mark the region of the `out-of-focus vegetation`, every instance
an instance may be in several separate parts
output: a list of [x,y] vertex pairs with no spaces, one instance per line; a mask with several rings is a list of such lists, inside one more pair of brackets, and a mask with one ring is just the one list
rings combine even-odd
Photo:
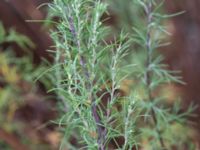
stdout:
[[[5,50],[0,52],[0,85],[1,83],[0,98],[1,116],[0,118],[2,123],[1,127],[2,127],[8,130],[13,130],[11,129],[16,127],[12,125],[13,116],[17,108],[17,106],[20,101],[20,91],[21,89],[20,84],[23,84],[23,82],[30,82],[31,78],[30,74],[33,69],[32,62],[27,58],[22,59],[18,59],[14,56],[14,52],[12,48],[8,48]],[[6,43],[7,42],[14,42],[20,46],[23,49],[27,48],[27,46],[34,46],[34,44],[26,37],[17,33],[12,29],[7,32],[4,28],[4,27],[1,22],[0,25],[0,36],[1,34],[0,41],[1,46],[0,48],[3,49],[2,45]]]
[[[31,116],[38,115],[36,114],[29,115],[30,113],[34,113],[36,111],[42,111],[42,109],[38,109],[34,107],[35,103],[31,101],[36,101],[39,99],[45,99],[45,95],[44,98],[38,96],[43,92],[38,91],[40,90],[38,83],[39,81],[36,84],[35,80],[41,73],[42,71],[46,69],[44,65],[36,65],[33,63],[31,51],[30,53],[29,48],[33,47],[34,45],[29,38],[25,36],[18,33],[13,29],[6,31],[2,23],[0,25],[0,50],[1,48],[0,55],[0,149],[6,150],[9,149],[19,149],[24,150],[29,149],[22,144],[27,143],[25,144],[32,143],[30,147],[34,147],[34,142],[36,145],[38,139],[35,136],[35,140],[28,138],[32,137],[28,131],[27,134],[25,130],[33,130],[31,126],[28,128],[24,127],[29,124],[34,126],[33,123],[40,119],[30,120],[33,119],[35,118]],[[13,47],[12,46],[13,43],[20,47],[24,51],[26,52],[26,56],[24,56],[17,58]],[[23,110],[24,107],[30,107],[28,111]],[[42,124],[45,122],[39,122],[39,124],[36,123],[37,126]],[[41,146],[39,145],[35,148],[42,148],[43,143]],[[34,128],[32,133],[37,132]],[[30,116],[30,118],[27,120],[26,116]],[[4,45],[10,45],[4,48]],[[41,104],[38,102],[37,107]],[[44,78],[43,83],[46,82]]]

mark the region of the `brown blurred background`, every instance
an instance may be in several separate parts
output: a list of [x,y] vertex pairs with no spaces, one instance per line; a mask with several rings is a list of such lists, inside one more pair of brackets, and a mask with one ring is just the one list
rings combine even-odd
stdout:
[[[38,58],[44,57],[47,58],[48,56],[46,51],[49,47],[51,45],[51,41],[49,36],[46,31],[42,28],[41,23],[37,23],[29,22],[31,20],[40,20],[45,19],[46,11],[43,9],[37,9],[38,6],[46,2],[48,2],[48,0],[1,0],[0,3],[0,19],[3,23],[6,28],[15,28],[18,32],[26,35],[36,44],[36,48],[34,49],[35,59],[38,60]],[[19,56],[20,52],[18,51]]]
[[[171,19],[173,27],[173,34],[171,38],[172,45],[168,46],[166,52],[165,51],[167,61],[174,70],[181,70],[182,72],[183,79],[186,83],[186,85],[180,87],[181,89],[181,94],[183,95],[183,99],[186,106],[193,102],[199,106],[200,106],[200,17],[199,13],[200,5],[200,0],[175,0],[173,1],[166,1],[166,8],[169,13],[174,13],[184,11],[186,12],[178,16]],[[194,120],[198,125],[198,129],[200,132],[200,107],[196,110],[198,117]]]

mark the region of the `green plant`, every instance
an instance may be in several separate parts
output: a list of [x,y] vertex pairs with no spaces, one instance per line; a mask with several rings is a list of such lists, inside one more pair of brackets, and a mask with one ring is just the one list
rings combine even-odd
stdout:
[[[119,75],[123,71],[119,70],[120,62],[126,54],[126,50],[128,47],[128,42],[126,37],[123,33],[115,40],[106,42],[105,40],[107,29],[102,25],[101,18],[102,14],[106,12],[106,5],[100,1],[80,0],[70,1],[72,0],[67,0],[63,1],[54,1],[54,3],[49,5],[52,16],[58,16],[60,20],[56,24],[56,31],[53,31],[51,35],[55,43],[56,50],[55,65],[52,69],[55,70],[56,84],[56,88],[52,89],[57,91],[58,95],[63,102],[65,114],[60,121],[60,125],[65,125],[65,137],[63,143],[72,149],[82,148],[89,149],[97,149],[101,150],[106,149],[109,147],[110,140],[122,135],[123,130],[120,130],[121,124],[117,125],[114,120],[122,115],[121,112],[117,111],[116,103],[120,100],[127,99],[127,101],[123,109],[132,104],[128,99],[117,96],[117,92],[124,77]],[[69,142],[72,137],[75,138],[78,143],[75,147]],[[126,134],[126,141],[129,136]],[[130,112],[133,108],[129,107]],[[131,141],[127,141],[127,145]]]
[[141,108],[143,108],[144,118],[145,123],[149,124],[139,129],[142,131],[142,138],[149,142],[146,145],[146,149],[162,149],[169,150],[173,148],[171,147],[176,147],[176,149],[188,149],[189,145],[192,145],[191,141],[186,140],[180,141],[180,145],[174,141],[174,139],[184,137],[186,133],[179,133],[176,135],[173,134],[176,132],[172,127],[179,125],[181,129],[181,127],[187,129],[184,127],[188,117],[191,115],[195,108],[192,104],[187,110],[181,114],[181,106],[178,99],[176,99],[174,104],[169,107],[167,103],[168,98],[159,93],[159,89],[174,84],[172,83],[185,84],[182,81],[180,76],[178,76],[179,71],[172,71],[168,69],[168,65],[163,63],[164,57],[157,51],[161,49],[170,43],[166,42],[166,35],[170,35],[165,26],[163,27],[164,19],[172,17],[177,15],[181,13],[171,15],[167,15],[162,13],[162,8],[164,1],[146,0],[136,0],[132,2],[141,11],[138,11],[141,16],[144,16],[145,19],[137,18],[137,23],[132,23],[134,24],[133,31],[133,41],[137,50],[135,56],[133,56],[134,62],[136,65],[133,75],[135,80],[140,82],[134,86],[134,92],[139,93],[139,91],[143,91],[143,95],[138,97],[141,101]]
[[[156,51],[166,44],[164,43],[167,31],[163,25],[163,19],[173,16],[160,14],[163,2],[159,2],[154,0],[134,0],[129,3],[136,8],[136,14],[132,20],[136,20],[133,24],[133,29],[129,30],[128,36],[120,32],[119,36],[114,38],[114,40],[108,40],[109,30],[103,25],[102,16],[106,11],[106,4],[99,0],[95,1],[85,0],[55,0],[49,5],[50,9],[50,16],[57,17],[57,21],[53,22],[54,28],[50,34],[55,44],[55,51],[53,51],[55,60],[53,67],[45,72],[47,74],[51,72],[51,77],[54,88],[50,90],[56,92],[61,102],[62,116],[57,123],[61,126],[64,134],[60,149],[64,149],[66,147],[70,149],[96,149],[100,150],[111,149],[120,149],[124,150],[131,149],[170,149],[174,146],[178,149],[183,149],[185,144],[190,145],[191,143],[184,139],[182,134],[174,135],[176,125],[186,129],[183,125],[193,110],[192,104],[187,111],[182,113],[178,103],[170,108],[167,103],[167,99],[158,93],[160,88],[173,82],[182,83],[181,78],[177,76],[177,72],[168,70],[167,65],[163,64],[163,56]],[[126,80],[135,82],[133,85],[129,84],[130,92],[126,95],[122,94],[122,87]],[[173,141],[180,137],[180,145]],[[133,47],[135,50],[133,54],[131,50]],[[136,16],[141,15],[141,17]]]

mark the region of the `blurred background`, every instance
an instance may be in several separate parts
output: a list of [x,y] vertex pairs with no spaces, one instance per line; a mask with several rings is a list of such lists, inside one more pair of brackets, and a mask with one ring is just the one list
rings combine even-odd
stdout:
[[[45,68],[43,58],[51,62],[52,60],[47,50],[53,45],[48,33],[48,28],[42,23],[38,21],[47,18],[47,7],[38,8],[39,5],[49,2],[49,0],[0,0],[0,88],[0,150],[31,150],[50,150],[58,149],[61,136],[57,131],[56,126],[50,122],[55,119],[58,114],[56,110],[56,101],[53,95],[47,95],[45,87],[49,86],[45,80],[35,83],[34,80]],[[172,97],[181,96],[184,106],[187,107],[192,102],[200,106],[200,17],[199,13],[200,5],[200,0],[174,0],[165,2],[165,11],[169,13],[173,13],[185,11],[182,15],[177,16],[166,21],[167,28],[172,34],[169,38],[171,44],[159,51],[165,55],[167,64],[169,64],[172,70],[180,70],[186,85],[179,85],[168,88]],[[124,23],[128,29],[131,25],[132,19],[130,18],[132,10],[129,5],[129,0],[106,0],[111,4],[109,8],[110,16],[103,16],[109,18],[105,23],[115,29],[120,28]],[[199,141],[198,136],[200,132],[200,107],[196,111],[197,117],[192,119],[194,129],[192,130],[197,135],[194,139],[198,146]],[[39,20],[33,22],[28,20]]]

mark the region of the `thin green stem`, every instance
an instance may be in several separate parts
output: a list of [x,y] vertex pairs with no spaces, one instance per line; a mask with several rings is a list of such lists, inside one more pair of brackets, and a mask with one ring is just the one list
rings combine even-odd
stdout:
[[[147,57],[146,64],[147,70],[145,75],[147,87],[148,99],[152,102],[153,102],[153,98],[151,86],[152,78],[152,71],[150,70],[150,66],[152,63],[152,54],[151,37],[151,28],[150,26],[153,20],[152,11],[152,3],[153,2],[149,1],[145,10],[147,17],[147,25],[146,42]],[[167,150],[163,139],[162,137],[162,133],[161,132],[158,128],[158,122],[155,111],[152,107],[151,109],[151,113],[156,130],[157,133],[159,137],[159,141],[162,148]]]

